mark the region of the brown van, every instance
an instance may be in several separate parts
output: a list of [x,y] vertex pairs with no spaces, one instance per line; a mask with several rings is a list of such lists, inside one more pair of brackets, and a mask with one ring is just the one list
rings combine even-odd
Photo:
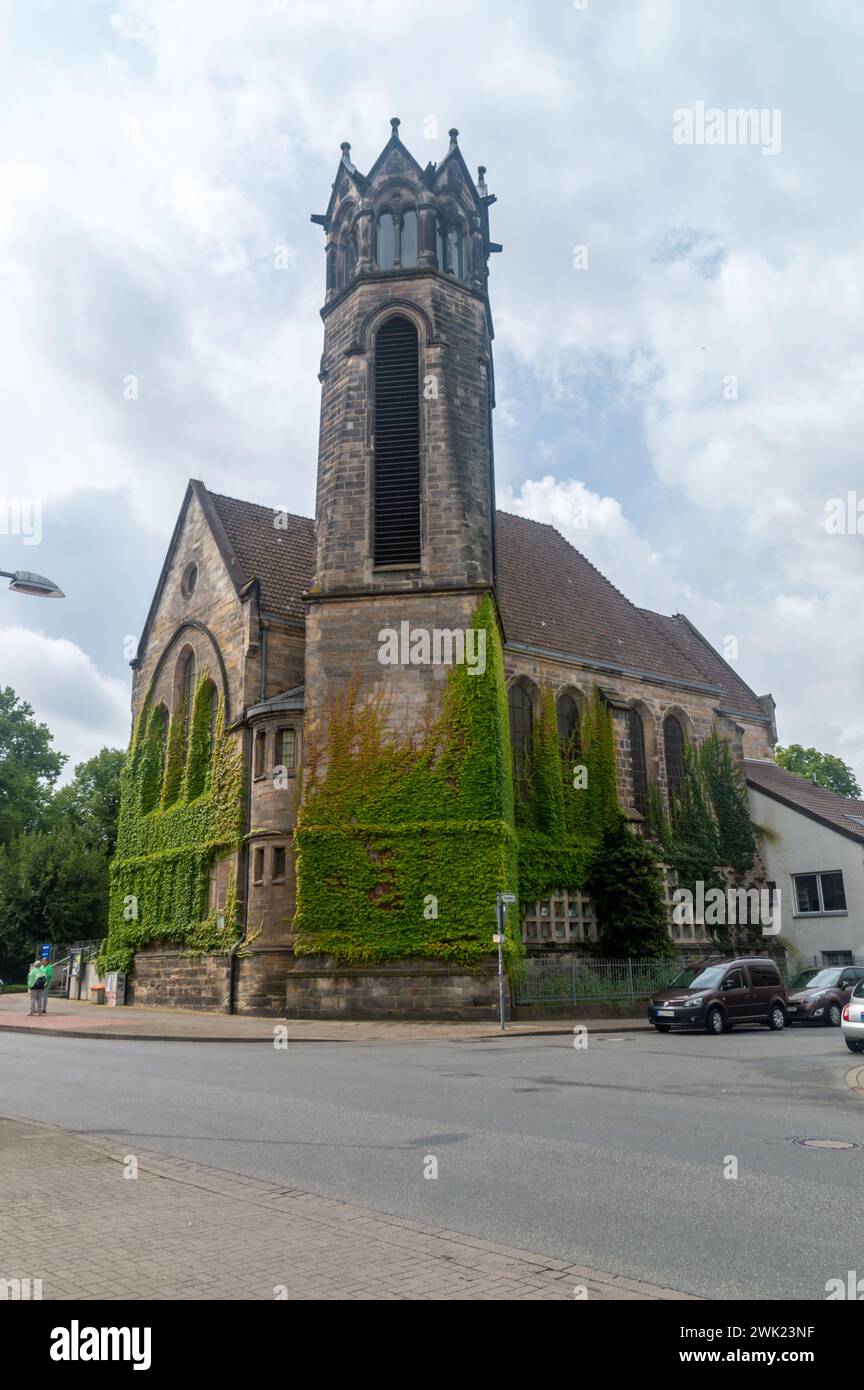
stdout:
[[703,1029],[712,1034],[727,1032],[737,1024],[763,1024],[775,1031],[783,1029],[786,1021],[788,1002],[787,992],[774,961],[767,957],[745,957],[711,962],[685,969],[662,991],[654,995],[649,1003],[648,1018],[658,1033],[665,1033],[674,1028]]

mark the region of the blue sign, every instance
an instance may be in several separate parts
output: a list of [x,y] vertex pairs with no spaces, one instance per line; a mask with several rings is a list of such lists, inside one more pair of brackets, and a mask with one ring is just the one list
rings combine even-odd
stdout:
[[47,961],[50,959],[51,949],[50,943],[46,943],[41,946],[40,955],[40,959]]

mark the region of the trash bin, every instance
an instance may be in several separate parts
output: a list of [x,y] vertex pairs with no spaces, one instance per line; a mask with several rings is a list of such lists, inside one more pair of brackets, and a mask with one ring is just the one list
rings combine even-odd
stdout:
[[98,1005],[105,1005],[105,988],[104,984],[91,986],[90,992],[91,996],[91,1002]]

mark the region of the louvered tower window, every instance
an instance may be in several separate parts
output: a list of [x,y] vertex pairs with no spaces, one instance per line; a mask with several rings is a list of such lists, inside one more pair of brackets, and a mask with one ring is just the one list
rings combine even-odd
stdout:
[[398,316],[387,320],[377,334],[375,354],[374,523],[374,564],[379,565],[418,565],[420,561],[420,423],[418,335],[415,327],[408,319]]

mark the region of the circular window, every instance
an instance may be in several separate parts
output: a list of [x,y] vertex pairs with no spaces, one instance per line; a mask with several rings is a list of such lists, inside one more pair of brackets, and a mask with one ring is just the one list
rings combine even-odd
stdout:
[[190,598],[195,589],[198,576],[198,568],[195,561],[188,563],[181,580],[181,591],[186,598]]

